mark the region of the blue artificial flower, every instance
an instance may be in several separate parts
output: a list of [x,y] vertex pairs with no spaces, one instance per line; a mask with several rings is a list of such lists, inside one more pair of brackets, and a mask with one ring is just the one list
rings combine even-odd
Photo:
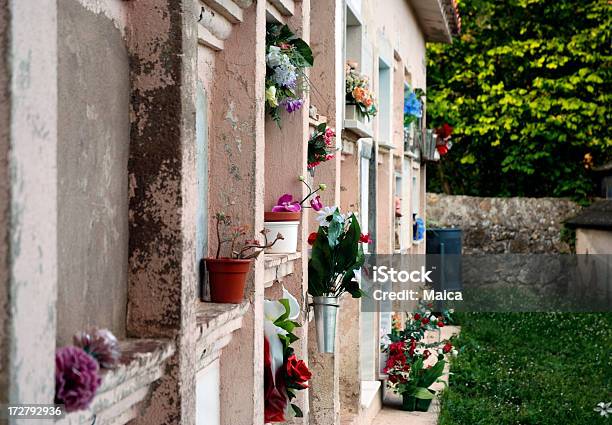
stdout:
[[422,114],[422,105],[420,101],[414,92],[411,92],[405,100],[404,107],[404,115],[408,115],[413,116],[417,118],[421,118]]

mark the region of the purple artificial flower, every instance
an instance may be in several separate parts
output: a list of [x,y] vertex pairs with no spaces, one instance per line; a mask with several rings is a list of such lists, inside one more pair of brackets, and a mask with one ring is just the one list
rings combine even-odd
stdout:
[[319,211],[323,208],[323,204],[321,200],[320,196],[316,196],[310,200],[310,204],[314,211]]
[[73,336],[73,341],[74,345],[81,348],[97,360],[101,369],[113,369],[119,363],[120,353],[117,338],[107,329],[101,329],[93,328],[87,332],[80,332]]
[[71,412],[87,408],[92,401],[101,383],[101,378],[98,373],[99,369],[98,364],[95,359],[79,347],[69,346],[57,349],[55,359],[56,366],[55,377],[55,402],[58,404],[64,404],[67,412]]
[[301,206],[298,201],[293,201],[293,198],[291,194],[284,194],[277,200],[277,205],[272,208],[272,212],[297,212],[301,211]]
[[281,103],[289,113],[291,113],[300,109],[303,104],[303,100],[300,98],[293,99],[291,98],[285,98]]

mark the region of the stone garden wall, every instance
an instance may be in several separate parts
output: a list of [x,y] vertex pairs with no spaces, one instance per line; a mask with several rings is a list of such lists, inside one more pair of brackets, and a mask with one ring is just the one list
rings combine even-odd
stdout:
[[561,239],[562,222],[578,213],[581,207],[572,201],[558,198],[493,198],[450,195],[427,193],[427,213],[428,227],[461,227],[463,231],[463,254],[482,253],[565,253],[570,251],[570,246]]

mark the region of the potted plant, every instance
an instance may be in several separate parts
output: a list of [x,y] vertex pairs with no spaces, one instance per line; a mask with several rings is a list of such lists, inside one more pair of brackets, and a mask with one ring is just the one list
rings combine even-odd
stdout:
[[308,44],[294,34],[287,25],[268,24],[266,34],[266,68],[265,91],[266,109],[280,128],[280,107],[284,108],[288,113],[292,113],[300,109],[303,104],[302,92],[307,89],[306,85],[307,79],[303,70],[313,65],[314,61],[312,52]]
[[382,371],[388,375],[388,384],[391,389],[403,397],[402,409],[410,411],[427,411],[435,394],[430,387],[436,382],[440,382],[446,362],[445,354],[451,353],[456,356],[457,352],[448,340],[443,346],[438,342],[431,344],[422,343],[426,331],[435,331],[452,322],[451,314],[453,310],[446,310],[440,313],[432,313],[433,304],[425,304],[421,302],[418,309],[406,319],[403,329],[395,326],[391,333],[386,336],[388,343],[383,345],[382,350],[388,354],[386,366]]
[[313,298],[318,347],[320,352],[331,353],[335,351],[336,318],[340,295],[348,292],[355,298],[359,298],[363,294],[355,277],[356,271],[360,269],[365,259],[361,243],[367,243],[371,241],[368,235],[362,235],[359,223],[354,213],[343,215],[337,207],[325,207],[319,213],[317,219],[319,223],[318,231],[310,235],[308,239],[312,246],[312,253],[308,265],[308,292]]
[[347,63],[345,70],[345,80],[346,78],[345,93],[346,104],[345,113],[346,119],[364,122],[366,117],[369,120],[376,115],[378,111],[375,96],[370,88],[368,77],[357,72],[355,63]]
[[300,223],[302,208],[308,208],[304,205],[308,200],[311,208],[318,212],[323,206],[320,196],[317,193],[326,189],[326,184],[321,184],[314,190],[306,181],[303,175],[298,178],[308,189],[308,193],[304,198],[299,201],[294,201],[293,195],[286,193],[281,196],[271,211],[264,213],[264,228],[270,232],[281,233],[285,239],[265,251],[272,254],[278,254],[282,253],[286,254],[296,252],[297,248],[299,221]]
[[336,135],[334,131],[324,123],[320,123],[315,129],[308,142],[307,163],[307,168],[313,177],[315,168],[323,162],[329,161],[335,157],[334,153],[336,149],[334,140]]
[[[239,303],[243,301],[246,276],[250,269],[252,259],[256,258],[264,249],[273,246],[278,240],[283,240],[283,236],[279,233],[272,242],[268,242],[268,231],[265,229],[260,232],[264,239],[264,244],[260,243],[257,239],[239,241],[247,236],[247,227],[238,225],[232,226],[231,216],[218,212],[215,216],[216,225],[217,247],[215,258],[204,258],[208,273],[211,301],[219,303]],[[222,247],[226,244],[230,244],[229,257],[221,257]],[[223,239],[221,227],[230,228],[230,234]]]
[[392,390],[403,397],[402,409],[410,411],[427,411],[436,392],[430,388],[435,382],[444,382],[440,380],[444,372],[444,368],[446,364],[445,355],[453,350],[452,344],[448,342],[441,348],[436,350],[433,346],[438,344],[424,344],[412,338],[409,342],[403,341],[394,342],[389,347],[389,355],[384,372],[388,374],[389,385]]

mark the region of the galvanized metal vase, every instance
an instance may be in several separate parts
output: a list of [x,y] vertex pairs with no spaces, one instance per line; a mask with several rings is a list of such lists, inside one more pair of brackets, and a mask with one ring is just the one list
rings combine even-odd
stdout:
[[322,296],[315,296],[313,300],[317,337],[317,341],[319,352],[324,353],[335,353],[335,343],[337,324],[337,312],[339,308],[338,297]]

